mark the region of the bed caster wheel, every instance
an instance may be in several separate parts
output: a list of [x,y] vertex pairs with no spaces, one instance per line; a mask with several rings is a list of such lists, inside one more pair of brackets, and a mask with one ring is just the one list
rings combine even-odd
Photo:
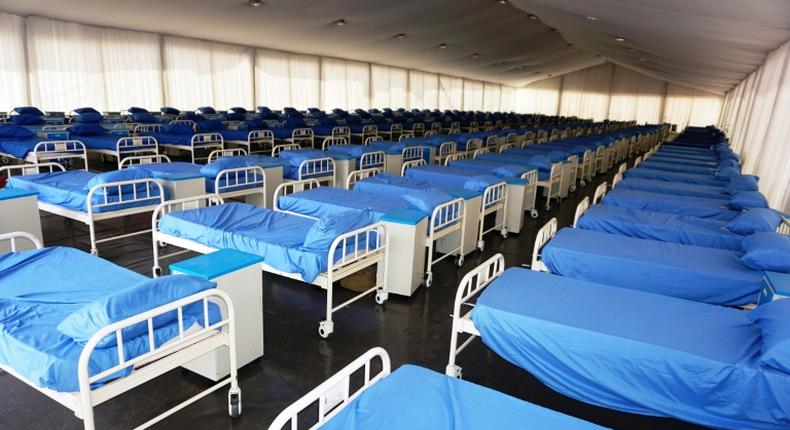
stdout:
[[503,239],[506,239],[508,237],[508,233],[507,229],[503,229],[500,234]]
[[233,418],[236,418],[240,416],[242,412],[242,408],[241,395],[240,391],[237,387],[237,389],[232,389],[229,391],[228,398],[229,415]]
[[388,300],[388,292],[382,289],[376,291],[375,296],[375,300],[377,304],[382,305]]
[[92,248],[90,251],[90,254],[93,256],[98,256],[98,250],[96,248]]
[[538,211],[536,209],[532,209],[530,212],[530,217],[533,219],[537,219],[539,215]]
[[424,281],[425,286],[429,288],[430,286],[431,288],[433,277],[432,272],[428,272]]
[[447,376],[448,376],[460,379],[462,378],[462,369],[460,366],[456,365],[448,365],[445,372]]
[[579,184],[581,187],[585,187],[587,184],[586,180],[582,179]]
[[327,338],[332,334],[334,330],[333,327],[334,323],[332,321],[328,321],[324,320],[326,321],[321,321],[319,325],[319,334],[322,338],[326,339]]
[[484,250],[485,246],[485,245],[484,241],[480,240],[477,244],[477,248],[482,252]]
[[464,257],[465,256],[461,255],[457,257],[456,258],[456,264],[459,268],[460,267],[464,264]]
[[166,247],[167,245],[167,243],[160,241],[157,242],[159,247],[162,248]]
[[569,187],[569,191],[571,192],[575,192],[577,188],[576,189],[576,185],[572,185]]
[[152,271],[153,273],[153,277],[156,278],[161,277],[162,275],[162,268],[159,266],[154,266]]

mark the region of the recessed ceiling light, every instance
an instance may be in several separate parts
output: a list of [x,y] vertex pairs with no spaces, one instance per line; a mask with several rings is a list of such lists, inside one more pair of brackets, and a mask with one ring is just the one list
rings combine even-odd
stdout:
[[538,16],[530,14],[529,17],[530,20],[537,20],[539,19]]
[[508,1],[506,0],[497,0],[497,4],[498,3],[503,5],[508,3]]
[[587,21],[588,20],[595,21],[597,20],[597,17],[593,16],[586,16]]
[[473,58],[479,58],[480,55],[477,53],[475,53],[470,56]]
[[248,0],[248,5],[253,7],[257,7],[262,5],[263,2],[260,0]]
[[449,46],[445,43],[441,43],[443,44],[438,45],[438,48],[441,49],[445,49]]
[[405,33],[400,33],[396,35],[395,34],[395,38],[401,40],[399,39],[403,39],[407,36],[406,35]]
[[336,21],[335,20],[334,25],[339,26],[345,26],[347,24],[345,20],[344,19],[340,19]]
[[623,37],[619,36],[617,36],[613,39],[617,42],[621,42],[621,43],[626,41],[627,39]]

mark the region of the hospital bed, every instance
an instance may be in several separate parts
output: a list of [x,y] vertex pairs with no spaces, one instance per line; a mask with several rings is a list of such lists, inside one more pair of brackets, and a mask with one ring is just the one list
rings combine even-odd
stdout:
[[31,163],[59,160],[66,162],[76,159],[87,160],[87,152],[84,144],[78,140],[69,139],[67,131],[59,132],[46,137],[36,136],[34,132],[13,124],[4,125],[0,124],[0,157],[9,158]]
[[603,198],[603,204],[627,208],[643,210],[724,221],[731,221],[741,213],[741,209],[734,209],[730,204],[731,198],[718,199],[656,193],[621,188],[617,187],[606,194]]
[[671,195],[718,199],[722,200],[731,198],[732,193],[727,192],[726,187],[690,184],[679,182],[673,182],[633,177],[628,177],[617,182],[617,187],[624,189]]
[[[418,429],[429,430],[460,428],[514,429],[526,426],[534,430],[567,429],[599,429],[596,425],[529,403],[472,383],[448,377],[423,367],[406,364],[392,372],[390,358],[384,349],[377,347],[368,351],[282,411],[269,426],[269,430],[305,428],[342,429],[414,430]],[[301,421],[311,415],[314,404],[319,404],[316,420]]]
[[[470,221],[474,221],[477,225],[477,248],[482,251],[484,247],[483,235],[493,231],[499,231],[502,237],[506,239],[510,226],[514,227],[516,233],[520,231],[521,223],[523,216],[521,211],[508,218],[508,186],[507,182],[498,177],[489,175],[480,175],[477,170],[448,166],[424,165],[416,165],[405,169],[404,177],[410,179],[423,182],[447,191],[458,190],[467,190],[481,197],[478,204],[477,199],[467,199],[467,213],[470,217]],[[495,218],[491,228],[485,229],[485,218],[493,214]]]
[[[387,227],[391,251],[389,256],[393,262],[402,257],[408,264],[392,264],[400,269],[390,272],[389,289],[403,295],[411,295],[421,281],[428,287],[432,286],[434,264],[446,258],[457,255],[456,264],[460,267],[464,261],[465,233],[468,229],[469,210],[463,196],[451,195],[446,201],[436,202],[432,205],[416,208],[400,196],[417,190],[413,188],[399,190],[398,194],[344,189],[332,187],[322,187],[316,180],[307,180],[284,183],[275,192],[275,210],[316,219],[350,210],[371,210],[376,221],[383,222]],[[426,248],[427,265],[423,267],[423,253],[416,250]],[[410,271],[406,267],[417,269],[408,276],[402,276]],[[433,251],[437,251],[442,255],[436,259]],[[423,225],[420,221],[427,218],[427,224]],[[356,181],[357,186],[362,182]],[[412,276],[419,273],[419,277]]]
[[755,303],[762,285],[763,271],[752,269],[742,262],[743,252],[656,241],[576,228],[563,228],[558,233],[556,217],[539,230],[534,247],[531,268],[577,279],[671,296],[706,303],[730,306],[742,306]]
[[543,194],[546,199],[545,209],[549,211],[552,199],[559,200],[563,191],[564,175],[564,167],[562,162],[554,162],[546,156],[522,156],[490,153],[486,152],[478,152],[474,159],[498,163],[504,168],[515,165],[520,166],[528,170],[538,170],[536,186],[543,189]]
[[222,136],[226,145],[231,145],[242,148],[249,154],[261,153],[270,154],[274,146],[275,138],[271,130],[265,129],[253,129],[246,127],[242,124],[233,128],[226,129],[219,132]]
[[[95,429],[94,408],[166,373],[207,355],[227,356],[230,374],[199,393],[145,422],[138,428],[147,428],[225,386],[229,386],[228,403],[230,416],[237,417],[241,412],[241,394],[237,378],[235,317],[233,304],[226,292],[215,289],[213,283],[183,275],[174,275],[155,281],[102,259],[71,248],[59,247],[43,248],[37,238],[25,233],[0,234],[0,241],[10,241],[14,251],[19,240],[33,241],[36,249],[0,255],[0,294],[2,301],[0,332],[0,369],[74,412],[87,430]],[[123,303],[125,295],[138,291],[144,294],[135,294],[137,310],[117,309],[106,325],[90,320],[79,323],[79,318],[91,317],[80,313],[90,304],[91,312],[102,304]],[[144,288],[151,292],[167,288],[168,294],[160,294],[149,303],[142,302],[141,296],[153,297]],[[66,321],[72,322],[68,331],[63,328]],[[222,307],[224,316],[219,311],[218,305]]]
[[[0,168],[0,176],[4,173],[8,176],[7,188],[20,189],[37,192],[37,198],[39,210],[86,224],[89,228],[90,246],[91,254],[98,255],[98,244],[121,239],[150,232],[150,230],[139,231],[112,236],[100,239],[96,239],[96,222],[125,217],[131,215],[151,212],[160,203],[165,200],[165,192],[161,184],[147,174],[123,175],[121,170],[102,174],[91,173],[86,170],[66,170],[61,164],[51,162],[28,165],[6,166]],[[120,175],[121,179],[116,179],[116,175]]]
[[84,144],[87,152],[115,158],[119,169],[124,157],[133,156],[154,155],[159,154],[159,144],[155,137],[151,136],[129,136],[128,133],[118,134],[109,133],[98,135],[76,135],[74,137]]
[[[298,143],[276,145],[273,150],[273,157],[279,157],[283,165],[283,178],[285,182],[296,181],[300,181],[306,179],[315,179],[322,183],[326,182],[331,186],[335,185],[337,168],[335,157],[323,151],[311,149],[302,149]],[[351,157],[346,157],[347,162]]]
[[[767,328],[751,317],[749,312],[516,268],[505,269],[504,257],[496,255],[466,275],[459,285],[454,306],[449,361],[446,374],[460,377],[457,357],[477,336],[496,353],[560,393],[588,403],[629,413],[671,417],[710,427],[737,429],[743,428],[766,429],[790,426],[790,374],[763,364],[761,348],[768,346],[763,335]],[[790,305],[790,302],[777,301],[767,304],[773,307]]]
[[[240,203],[225,203],[220,196],[206,195],[164,202],[154,210],[152,226],[153,236],[154,275],[162,275],[160,261],[189,251],[205,254],[221,248],[229,248],[265,257],[262,267],[264,271],[318,286],[326,290],[326,319],[319,323],[319,335],[325,339],[334,332],[333,314],[373,292],[376,302],[382,304],[388,299],[387,272],[387,259],[389,240],[386,228],[380,223],[370,223],[352,230],[332,231],[332,222],[307,217],[290,214]],[[336,306],[333,301],[333,283],[371,266],[378,266],[377,285]],[[184,250],[160,256],[160,245],[172,245]],[[350,218],[365,216],[364,211],[342,214]],[[309,235],[321,233],[320,242],[312,239]],[[327,244],[327,235],[335,237]]]
[[384,151],[376,148],[365,145],[353,144],[348,144],[348,139],[344,137],[332,137],[324,139],[321,149],[334,155],[336,154],[351,158],[350,162],[344,163],[339,163],[336,160],[335,184],[350,188],[349,180],[353,171],[370,171],[370,169],[384,169],[386,162],[386,156]]
[[224,138],[222,134],[217,132],[198,133],[194,131],[196,125],[194,121],[190,120],[173,120],[168,125],[154,124],[144,124],[139,126],[137,130],[138,134],[144,136],[153,136],[158,142],[160,146],[174,153],[188,152],[190,156],[190,160],[193,164],[198,160],[203,160],[207,158],[199,155],[202,153],[209,153],[214,150],[224,149]]
[[421,146],[410,141],[401,141],[397,142],[380,140],[369,140],[366,144],[368,146],[385,152],[385,163],[384,170],[389,173],[397,175],[402,174],[402,170],[404,163],[420,159],[424,157],[424,148]]
[[124,160],[121,168],[141,169],[149,173],[151,177],[159,181],[164,188],[168,199],[176,199],[207,194],[217,194],[225,199],[242,198],[246,203],[266,207],[268,181],[267,170],[271,173],[274,168],[281,165],[263,156],[247,156],[243,149],[232,149],[228,150],[214,151],[208,157],[209,162],[204,166],[185,162],[173,162],[165,155],[130,157]]

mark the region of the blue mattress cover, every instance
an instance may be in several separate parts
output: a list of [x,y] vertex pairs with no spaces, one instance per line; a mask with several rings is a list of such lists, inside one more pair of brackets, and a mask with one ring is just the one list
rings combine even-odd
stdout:
[[400,154],[400,151],[394,151],[390,148],[386,149],[382,149],[370,146],[358,144],[346,144],[344,145],[333,145],[327,148],[327,151],[333,153],[340,154],[359,159],[365,154],[373,152],[382,151],[388,154]]
[[0,139],[0,152],[7,154],[19,159],[25,159],[29,153],[33,151],[35,147],[38,143],[53,139],[47,139],[36,137],[28,137],[30,138],[20,139],[15,138],[11,139],[7,138]]
[[318,275],[327,269],[327,253],[318,253],[301,249],[307,232],[316,221],[306,218],[241,203],[232,202],[221,205],[170,213],[162,217],[159,223],[160,231],[174,236],[191,240],[216,249],[228,248],[246,252],[263,257],[266,264],[278,270],[289,273],[299,273],[306,282],[313,282]]
[[105,135],[81,136],[76,136],[73,138],[80,140],[84,144],[87,149],[100,150],[110,150],[114,151],[117,150],[117,144],[119,139],[127,136],[107,134]]
[[732,196],[726,192],[724,187],[718,187],[677,182],[671,182],[633,177],[629,177],[622,180],[617,184],[617,189],[621,188],[630,190],[645,191],[654,193],[717,199],[721,200],[728,199]]
[[498,163],[500,167],[507,165],[518,165],[523,166],[528,170],[538,170],[538,179],[541,181],[545,181],[550,179],[550,165],[547,169],[545,163],[533,161],[532,157],[512,156],[501,154],[485,153],[479,155],[476,160]]
[[371,141],[368,146],[377,150],[384,150],[388,154],[401,154],[405,148],[420,146],[420,145],[404,141],[399,142],[387,141]]
[[[426,182],[434,186],[450,186],[457,189],[467,189],[469,183],[476,177],[481,177],[480,170],[449,166],[431,165],[423,165],[415,167],[406,170],[406,177],[417,180]],[[494,180],[482,179],[486,187],[497,183]],[[480,194],[483,190],[479,189],[469,189]]]
[[224,129],[218,131],[223,137],[224,141],[238,141],[247,142],[249,138],[249,134],[251,130],[230,130]]
[[725,187],[729,181],[720,180],[710,175],[703,175],[687,173],[681,173],[662,170],[651,169],[639,166],[628,170],[622,175],[626,178],[637,178],[657,180],[661,180],[669,182],[679,182],[691,184],[712,186]]
[[587,282],[519,268],[510,268],[484,290],[472,312],[472,318],[485,344],[510,362],[524,369],[552,388],[563,394],[592,404],[638,414],[673,417],[716,428],[741,428],[764,429],[790,426],[790,375],[760,366],[761,329],[749,320],[744,311],[692,302],[670,297]]
[[[64,392],[79,391],[77,370],[79,358],[84,346],[59,332],[57,326],[67,316],[89,302],[144,281],[148,278],[100,258],[72,248],[52,247],[39,250],[0,254],[0,363],[11,368],[37,386]],[[97,348],[91,357],[90,374],[96,374],[117,364],[117,347]],[[141,337],[125,340],[124,349],[128,359],[149,351],[147,334]],[[155,332],[155,343],[158,345],[178,334],[177,323],[161,326]],[[187,319],[185,328],[189,328],[194,320]],[[115,377],[126,376],[126,372]]]
[[153,132],[149,133],[144,133],[144,135],[154,136],[160,144],[170,145],[185,146],[189,147],[191,145],[193,134],[177,134],[161,132]]
[[541,155],[549,157],[552,163],[566,162],[568,156],[569,156],[568,152],[549,148],[542,148],[542,145],[531,145],[524,148],[514,149],[516,148],[507,149],[502,152],[502,155],[508,157],[526,157],[528,158],[537,155]]
[[741,262],[741,252],[649,240],[582,229],[562,228],[542,250],[543,260],[551,272],[572,278],[661,294],[712,304],[738,306],[756,302],[758,293],[762,287],[763,272],[750,269]]
[[675,163],[686,165],[697,166],[701,166],[715,168],[718,166],[717,162],[706,161],[690,160],[680,157],[676,157],[669,155],[661,155],[660,153],[656,153],[647,160],[646,161],[654,160],[657,161]]
[[499,162],[480,159],[460,159],[458,160],[454,160],[450,163],[450,167],[457,167],[470,170],[477,170],[481,174],[493,175],[505,179],[520,178],[522,174],[532,170],[539,170],[537,169],[532,169],[528,166],[523,164],[510,164],[509,166],[517,167],[519,169],[498,169],[508,165]]
[[607,205],[658,212],[724,221],[731,221],[739,215],[742,211],[732,210],[727,205],[730,199],[717,199],[678,195],[655,193],[644,191],[626,189],[617,187],[605,195],[602,202]]
[[365,391],[320,428],[327,430],[375,429],[379,430],[428,429],[432,430],[449,429],[462,430],[485,429],[517,429],[529,423],[529,429],[600,429],[596,425],[541,407],[476,384],[447,376],[421,367],[405,364]]
[[578,228],[645,239],[730,250],[740,252],[742,236],[731,232],[725,228],[726,223],[707,219],[605,205],[594,205],[589,208],[576,224]]
[[[284,166],[283,173],[283,177],[289,179],[298,179],[299,169],[301,163],[307,160],[311,160],[323,158],[333,158],[332,154],[320,150],[308,149],[300,149],[296,150],[281,151],[278,156]],[[305,175],[304,178],[315,177],[310,175]]]
[[384,194],[368,193],[332,187],[321,187],[317,188],[279,197],[278,204],[280,209],[313,217],[318,218],[328,215],[333,215],[353,209],[371,209],[376,220],[378,220],[386,214],[395,210],[411,208],[408,204],[398,196]]
[[655,160],[651,158],[641,164],[643,167],[656,170],[663,170],[675,172],[687,173],[705,175],[713,176],[717,170],[711,167],[691,165],[682,164],[669,161],[665,162],[660,160]]
[[[69,170],[56,172],[17,176],[10,177],[5,187],[12,189],[19,189],[37,192],[39,201],[78,211],[87,212],[87,200],[89,191],[84,188],[97,174],[81,170]],[[93,209],[95,213],[104,212],[109,212],[117,210],[158,204],[159,198],[155,197],[150,199],[97,208]],[[133,198],[133,191],[130,185],[124,188],[124,198]],[[104,204],[104,199],[103,195],[94,194],[93,199],[94,204]],[[118,196],[111,194],[108,198],[108,202],[118,202]],[[152,188],[152,196],[158,196],[158,189]]]

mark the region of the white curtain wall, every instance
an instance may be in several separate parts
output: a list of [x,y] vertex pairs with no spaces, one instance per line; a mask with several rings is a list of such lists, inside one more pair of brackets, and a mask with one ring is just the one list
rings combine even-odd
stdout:
[[368,63],[364,63],[332,58],[321,58],[321,109],[330,110],[334,108],[351,109],[360,108],[367,109],[370,104],[370,67]]
[[542,80],[516,90],[515,111],[525,113],[535,113],[547,115],[558,115],[562,81],[562,77],[558,76],[550,79]]
[[373,64],[371,67],[370,86],[371,84],[371,107],[380,108],[391,107],[392,109],[409,107],[409,74],[407,69],[386,66],[382,66]]
[[446,110],[463,109],[464,97],[464,81],[462,78],[458,78],[446,75],[439,75],[439,110]]
[[24,20],[20,17],[0,12],[0,41],[3,47],[0,51],[0,111],[7,111],[16,106],[29,104],[28,91],[28,76],[25,55],[25,47]]
[[788,157],[790,153],[790,42],[786,42],[781,47],[770,53],[762,66],[727,94],[719,121],[719,127],[727,131],[732,146],[741,156],[744,171],[760,176],[759,187],[772,207],[786,213],[790,213],[790,169],[787,165]]
[[424,109],[435,109],[439,107],[439,75],[419,71],[409,70],[409,108]]
[[462,102],[463,110],[470,111],[483,111],[484,93],[484,82],[478,81],[463,79],[463,97]]

